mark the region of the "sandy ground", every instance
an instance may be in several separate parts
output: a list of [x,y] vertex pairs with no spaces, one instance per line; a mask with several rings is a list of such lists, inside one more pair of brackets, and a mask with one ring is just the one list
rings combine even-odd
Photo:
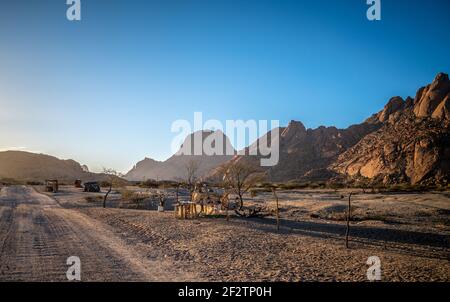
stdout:
[[[101,208],[101,201],[87,202],[84,197],[100,195],[93,193],[83,193],[78,189],[65,187],[57,194],[43,195],[28,187],[9,187],[2,190],[0,197],[0,280],[65,280],[66,262],[67,256],[76,255],[82,260],[82,280],[149,281],[184,280],[199,281],[366,281],[367,260],[371,255],[380,257],[383,281],[450,281],[449,244],[450,225],[449,221],[450,201],[448,193],[403,194],[356,194],[352,199],[353,218],[350,235],[350,249],[346,249],[344,243],[345,223],[342,219],[345,213],[347,191],[310,190],[279,192],[281,211],[281,230],[277,231],[274,217],[243,219],[234,217],[228,222],[223,218],[203,218],[195,220],[176,220],[172,211],[161,213],[150,210],[132,210],[120,202],[120,194],[114,194],[106,209]],[[272,208],[275,204],[270,193],[261,193],[252,200],[254,204]]]
[[62,208],[54,199],[36,192],[33,188],[19,186],[3,188],[0,197],[0,281],[62,281],[67,280],[66,275],[67,268],[66,259],[71,256],[78,256],[81,261],[82,281],[152,281],[191,280],[197,276],[173,270],[170,262],[163,259],[151,260],[136,252],[108,226],[76,210]]

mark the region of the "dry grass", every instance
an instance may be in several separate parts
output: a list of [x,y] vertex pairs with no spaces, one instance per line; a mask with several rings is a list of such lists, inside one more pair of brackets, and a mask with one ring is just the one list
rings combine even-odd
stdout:
[[103,201],[103,197],[98,195],[96,196],[85,196],[84,199],[89,203],[94,203]]

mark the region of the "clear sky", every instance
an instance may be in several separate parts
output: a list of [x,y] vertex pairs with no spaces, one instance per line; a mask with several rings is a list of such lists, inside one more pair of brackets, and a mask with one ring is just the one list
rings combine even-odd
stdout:
[[35,151],[76,160],[97,171],[103,166],[126,171],[135,163],[145,157],[163,160],[170,156],[170,144],[175,134],[170,131],[171,123],[178,119],[192,120],[194,111],[201,111],[206,119],[277,119],[283,126],[293,119],[302,121],[309,129],[321,125],[343,127],[358,123],[381,109],[391,96],[413,96],[418,88],[430,82],[438,72],[450,72],[450,0],[382,0],[382,22],[368,22],[366,0],[293,1],[239,0],[163,0],[159,1],[99,0],[82,0],[82,22],[69,22],[66,18],[66,0],[38,1],[33,0],[11,1],[0,0],[0,150],[13,149]]

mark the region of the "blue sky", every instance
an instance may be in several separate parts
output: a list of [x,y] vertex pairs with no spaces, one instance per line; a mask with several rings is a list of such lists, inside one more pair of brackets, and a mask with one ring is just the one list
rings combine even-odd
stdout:
[[396,0],[382,0],[382,22],[369,22],[366,18],[366,0],[267,1],[263,0],[204,0],[127,1],[123,0],[82,0],[82,22],[69,22],[66,18],[66,0],[40,1],[2,1],[0,5],[0,149],[18,149],[47,153],[63,158],[72,158],[97,171],[103,166],[125,171],[145,156],[161,160],[170,156],[170,144],[175,134],[170,131],[171,123],[178,119],[192,120],[194,111],[202,111],[205,119],[254,119],[279,120],[282,125],[293,119],[302,121],[309,129],[321,125],[343,127],[358,123],[381,109],[391,96],[413,96],[418,88],[430,82],[438,72],[450,72],[450,17],[450,2],[446,0],[418,1]]

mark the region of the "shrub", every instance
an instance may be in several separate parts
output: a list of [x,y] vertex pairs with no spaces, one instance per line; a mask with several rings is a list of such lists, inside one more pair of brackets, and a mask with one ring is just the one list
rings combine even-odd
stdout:
[[289,182],[287,183],[282,183],[275,185],[279,188],[283,190],[289,190],[300,189],[304,189],[309,187],[309,183],[307,182]]
[[256,189],[250,189],[249,192],[251,197],[253,198],[257,196],[258,192],[258,190]]
[[110,182],[106,181],[102,181],[99,183],[100,187],[107,188],[105,187],[110,187]]
[[387,192],[422,192],[431,190],[435,188],[434,186],[429,186],[418,184],[413,185],[408,183],[405,183],[401,184],[397,184],[386,187]]
[[342,189],[346,187],[347,186],[343,183],[339,182],[331,182],[327,184],[327,188],[328,187],[331,189],[337,190],[338,189]]
[[150,195],[149,194],[145,194],[134,192],[130,190],[122,190],[121,192],[122,200],[127,201],[129,201],[135,203],[139,203],[150,197]]
[[181,184],[175,181],[158,181],[150,179],[139,183],[138,186],[144,188],[175,188]]
[[27,181],[26,184],[30,186],[40,186],[44,185],[44,183],[36,181]]
[[85,199],[88,203],[93,202],[98,202],[103,201],[103,196],[88,196],[84,197]]
[[148,188],[158,188],[158,182],[154,180],[150,179],[148,180],[146,180],[140,183],[139,182],[139,187]]
[[3,178],[1,179],[0,180],[0,184],[3,185],[7,186],[10,185],[20,185],[24,184],[24,183],[15,179],[11,178]]

